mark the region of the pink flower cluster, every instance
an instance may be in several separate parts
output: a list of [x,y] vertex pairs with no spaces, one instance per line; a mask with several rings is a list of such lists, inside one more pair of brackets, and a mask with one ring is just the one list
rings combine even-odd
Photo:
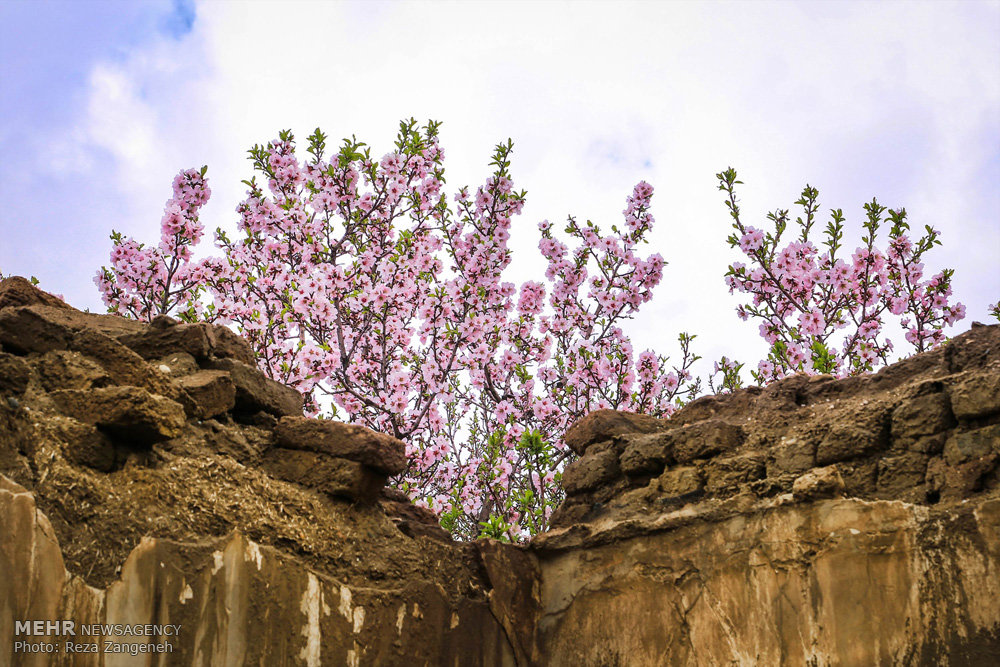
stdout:
[[199,242],[203,232],[198,216],[199,209],[208,201],[211,194],[206,178],[207,166],[198,171],[186,170],[178,174],[173,180],[173,197],[166,202],[161,223],[161,241],[156,247],[149,247],[112,230],[113,249],[110,256],[111,268],[103,267],[96,275],[95,282],[109,311],[148,321],[157,315],[167,313],[185,306],[183,314],[189,318],[195,317],[201,305],[197,297],[204,274],[200,265],[191,263],[191,247]]
[[[735,232],[727,239],[731,247],[739,247],[752,263],[751,268],[740,262],[731,265],[725,277],[730,290],[752,295],[751,304],[738,306],[737,313],[742,319],[760,318],[760,335],[772,346],[767,359],[761,361],[753,375],[761,384],[792,372],[854,374],[871,370],[879,363],[887,363],[894,344],[882,335],[885,315],[901,316],[906,339],[918,352],[944,341],[943,329],[966,316],[962,303],[950,304],[952,270],[945,270],[924,281],[923,255],[939,242],[937,231],[927,225],[925,235],[915,242],[911,241],[905,210],[888,210],[874,201],[864,206],[867,213],[862,243],[847,261],[838,257],[845,223],[841,211],[835,209],[825,231],[824,251],[817,248],[809,239],[818,206],[818,190],[807,186],[796,203],[804,207],[805,217],[796,219],[801,229],[799,237],[783,245],[781,238],[788,225],[788,211],[780,210],[767,215],[776,228],[773,234],[742,224],[735,195],[736,171],[729,169],[717,175],[720,190],[725,190]],[[884,221],[890,222],[889,242],[885,252],[876,247],[877,234]],[[835,331],[840,348],[834,347]]]
[[534,280],[517,287],[501,278],[510,261],[509,238],[512,219],[522,211],[525,194],[514,191],[509,172],[510,141],[497,147],[493,157],[494,174],[477,190],[460,189],[451,202],[443,195],[444,169],[436,122],[419,129],[413,120],[402,123],[394,150],[375,161],[364,144],[350,139],[327,161],[325,136],[318,129],[309,139],[310,160],[300,164],[291,132],[249,152],[255,168],[267,179],[267,193],[251,178],[246,199],[238,205],[240,239],[231,239],[220,230],[215,237],[223,255],[192,264],[188,250],[201,234],[194,215],[206,197],[186,171],[164,218],[164,237],[174,244],[154,253],[116,241],[111,268],[97,279],[110,307],[142,318],[191,301],[194,276],[213,298],[207,309],[191,303],[188,310],[206,319],[233,324],[248,340],[267,374],[304,392],[310,412],[324,410],[406,441],[410,466],[397,482],[418,502],[438,511],[444,525],[458,535],[517,538],[543,529],[561,498],[557,480],[568,455],[561,438],[569,424],[593,409],[604,407],[668,414],[678,399],[691,393],[689,338],[682,335],[683,359],[670,370],[666,358],[647,351],[636,356],[619,325],[648,300],[662,276],[664,261],[658,254],[643,258],[636,252],[654,222],[649,210],[652,186],[637,184],[624,211],[626,231],[604,236],[594,224],[579,225],[571,217],[565,232],[580,243],[571,251],[543,222],[541,248],[551,289]]

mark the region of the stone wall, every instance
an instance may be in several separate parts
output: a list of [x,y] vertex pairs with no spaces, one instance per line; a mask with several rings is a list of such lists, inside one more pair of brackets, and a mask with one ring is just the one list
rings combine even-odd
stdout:
[[563,481],[568,497],[554,518],[552,530],[532,540],[542,583],[536,640],[543,663],[555,665],[759,664],[816,665],[1000,665],[1000,326],[976,326],[939,349],[916,356],[867,376],[841,380],[823,376],[794,376],[768,386],[695,400],[668,421],[606,411],[592,413],[567,432],[567,442],[581,457],[567,468]]
[[[75,310],[18,277],[0,283],[0,665],[271,665],[996,665],[1000,646],[1000,326],[975,326],[943,347],[861,378],[794,377],[760,388],[695,400],[668,421],[609,411],[594,412],[570,429],[566,440],[579,456],[562,478],[568,496],[548,531],[521,547],[489,541],[453,543],[431,515],[384,486],[406,464],[402,443],[360,427],[302,417],[301,396],[257,371],[248,348],[227,329],[159,318],[149,325]],[[16,621],[70,619],[80,623],[179,624],[180,634],[139,639],[172,646],[170,658],[13,653]]]
[[[492,609],[500,603],[490,579],[498,577],[488,545],[454,544],[432,515],[386,487],[387,477],[403,470],[405,456],[402,442],[357,426],[302,417],[302,396],[259,372],[245,343],[224,327],[184,324],[162,316],[148,325],[112,316],[79,312],[17,277],[0,283],[0,665],[393,665],[513,665],[517,649]],[[15,641],[40,639],[15,635],[16,621],[70,619],[80,624],[180,624],[179,636],[143,636],[135,640],[172,645],[166,664],[158,656],[37,654],[14,653]],[[80,643],[101,642],[101,637],[81,637]]]
[[771,385],[695,400],[667,421],[609,411],[594,412],[569,429],[566,441],[581,457],[569,465],[562,480],[568,497],[553,519],[553,529],[531,541],[542,581],[536,639],[541,662],[554,665],[738,664],[743,665],[996,665],[1000,656],[1000,326],[978,326],[933,351],[910,358],[871,375],[840,380],[825,376],[794,376]]
[[710,503],[720,506],[742,499],[776,499],[790,493],[796,501],[840,496],[871,500],[898,500],[925,506],[966,499],[997,486],[1000,433],[1000,326],[978,326],[939,349],[902,361],[875,374],[839,380],[829,376],[794,376],[762,388],[752,387],[730,395],[707,396],[695,400],[668,421],[604,410],[592,413],[569,429],[565,441],[581,457],[567,468],[562,480],[568,497],[552,522],[557,528],[603,516],[647,515],[680,505]]

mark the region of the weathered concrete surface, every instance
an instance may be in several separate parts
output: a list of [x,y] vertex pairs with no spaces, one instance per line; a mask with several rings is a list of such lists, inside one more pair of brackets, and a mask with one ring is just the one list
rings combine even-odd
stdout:
[[[402,587],[352,586],[307,569],[300,562],[269,547],[263,547],[237,532],[217,541],[187,544],[145,537],[124,562],[119,580],[101,590],[68,573],[50,523],[36,507],[31,493],[0,476],[0,597],[0,665],[91,665],[108,667],[163,664],[176,665],[514,665],[514,654],[503,628],[493,616],[487,600],[453,599],[441,586],[417,578]],[[43,640],[64,647],[67,641],[86,643],[112,640],[170,645],[171,651],[165,662],[157,655],[140,656],[107,654],[101,656],[15,653],[15,620],[73,619],[77,624],[180,625],[177,635],[99,636],[47,636]]]

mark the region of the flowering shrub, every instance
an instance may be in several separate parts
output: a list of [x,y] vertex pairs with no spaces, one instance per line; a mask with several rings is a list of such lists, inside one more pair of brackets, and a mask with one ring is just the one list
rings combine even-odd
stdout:
[[192,308],[202,277],[198,264],[191,264],[191,247],[198,243],[204,230],[198,219],[198,211],[208,200],[211,194],[206,178],[207,166],[199,171],[189,170],[180,172],[173,181],[173,197],[166,203],[161,223],[161,241],[157,247],[148,247],[113,230],[111,237],[113,244],[111,255],[112,269],[102,268],[95,280],[111,312],[139,319],[149,320],[156,315],[171,312],[183,303]]
[[[406,441],[410,466],[396,482],[416,500],[440,513],[442,524],[459,536],[515,538],[542,530],[561,496],[557,481],[568,452],[561,439],[568,425],[591,410],[605,407],[664,415],[698,389],[688,370],[697,357],[688,351],[692,336],[681,334],[682,357],[677,367],[649,350],[635,355],[619,324],[650,299],[665,264],[659,254],[643,258],[636,253],[654,221],[649,209],[653,188],[641,182],[627,199],[623,229],[604,236],[596,225],[569,220],[564,232],[578,243],[573,250],[555,237],[549,222],[540,224],[548,287],[533,280],[516,287],[500,279],[511,258],[507,244],[511,222],[523,207],[526,193],[515,191],[509,174],[511,142],[496,147],[491,178],[474,192],[462,187],[450,204],[443,193],[444,169],[436,122],[420,129],[413,120],[402,123],[394,151],[375,161],[366,145],[351,138],[326,160],[326,136],[318,130],[309,139],[307,163],[297,161],[292,133],[249,151],[255,169],[267,180],[267,191],[250,178],[247,197],[237,208],[241,238],[231,239],[219,229],[216,238],[223,255],[192,263],[190,251],[201,233],[196,210],[208,197],[207,183],[187,171],[178,176],[163,221],[163,241],[153,250],[115,234],[110,268],[102,269],[96,280],[110,309],[144,319],[179,309],[184,317],[235,324],[254,349],[262,370],[305,393],[309,412],[324,410]],[[204,289],[212,298],[206,308],[200,298]]]
[[[731,168],[718,174],[719,189],[725,192],[735,232],[727,238],[731,247],[739,247],[753,264],[732,263],[725,277],[730,290],[752,295],[751,304],[738,306],[737,313],[743,320],[753,317],[762,320],[758,330],[771,346],[768,356],[751,373],[759,385],[797,371],[850,375],[873,370],[879,363],[887,363],[894,343],[881,335],[886,315],[900,316],[906,340],[918,353],[945,340],[942,328],[965,317],[964,304],[950,304],[952,269],[946,269],[925,281],[923,255],[935,245],[940,245],[939,232],[927,225],[923,236],[914,242],[909,238],[905,210],[886,209],[875,200],[864,206],[867,215],[861,244],[847,261],[839,256],[845,221],[841,209],[833,210],[825,230],[824,251],[817,248],[809,238],[816,219],[818,191],[807,185],[796,203],[804,208],[804,217],[795,218],[801,231],[797,238],[781,245],[789,220],[788,210],[778,210],[766,216],[774,225],[774,233],[743,225],[735,193],[737,173]],[[723,365],[725,386],[739,386],[738,369],[731,365]],[[875,246],[882,222],[889,222],[888,244],[884,252]]]
[[[691,377],[691,334],[681,333],[679,364],[649,350],[636,354],[619,325],[648,301],[662,277],[664,258],[637,254],[654,222],[650,209],[653,187],[641,181],[626,200],[624,227],[605,235],[596,224],[569,218],[563,231],[573,248],[558,238],[547,220],[539,225],[546,283],[530,280],[517,287],[501,278],[511,259],[507,245],[513,218],[521,212],[526,193],[515,191],[510,174],[511,141],[495,147],[492,176],[473,192],[463,187],[448,202],[436,122],[419,129],[413,120],[401,123],[394,150],[376,161],[365,144],[351,138],[327,159],[325,135],[317,129],[309,138],[307,162],[299,162],[291,132],[249,153],[267,188],[247,179],[247,197],[237,206],[239,239],[217,230],[220,255],[193,262],[190,250],[203,235],[197,212],[210,196],[204,170],[180,172],[164,213],[160,245],[151,249],[113,232],[111,262],[95,279],[110,310],[145,320],[172,311],[189,321],[204,320],[234,325],[249,342],[266,374],[303,392],[310,414],[326,413],[390,434],[406,442],[409,467],[395,482],[419,503],[436,510],[444,526],[458,536],[516,539],[543,529],[562,496],[557,481],[569,453],[561,439],[571,423],[594,409],[611,408],[665,416],[701,390],[700,380]],[[752,295],[752,304],[738,307],[740,318],[757,317],[772,350],[752,374],[759,384],[795,371],[857,374],[885,361],[893,343],[879,338],[884,314],[906,315],[907,339],[918,351],[943,340],[942,327],[963,317],[963,305],[949,306],[951,270],[923,281],[922,255],[939,241],[933,228],[914,244],[908,237],[904,211],[890,211],[889,247],[884,253],[874,245],[886,208],[870,203],[863,242],[848,262],[839,258],[844,216],[834,210],[822,253],[809,240],[819,193],[807,186],[798,203],[806,208],[799,238],[779,248],[788,220],[788,211],[772,212],[773,233],[742,225],[735,196],[736,172],[730,169],[718,175],[735,227],[729,243],[740,248],[755,266],[733,263],[725,277],[731,289]],[[707,384],[714,393],[740,387],[742,364],[722,356]],[[840,352],[832,345],[834,332],[844,329]]]

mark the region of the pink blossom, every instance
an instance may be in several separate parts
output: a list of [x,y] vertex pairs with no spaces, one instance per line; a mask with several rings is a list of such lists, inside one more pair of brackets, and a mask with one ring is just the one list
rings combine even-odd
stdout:
[[764,233],[760,230],[753,227],[748,227],[740,240],[740,246],[744,253],[751,255],[762,248],[764,239]]

